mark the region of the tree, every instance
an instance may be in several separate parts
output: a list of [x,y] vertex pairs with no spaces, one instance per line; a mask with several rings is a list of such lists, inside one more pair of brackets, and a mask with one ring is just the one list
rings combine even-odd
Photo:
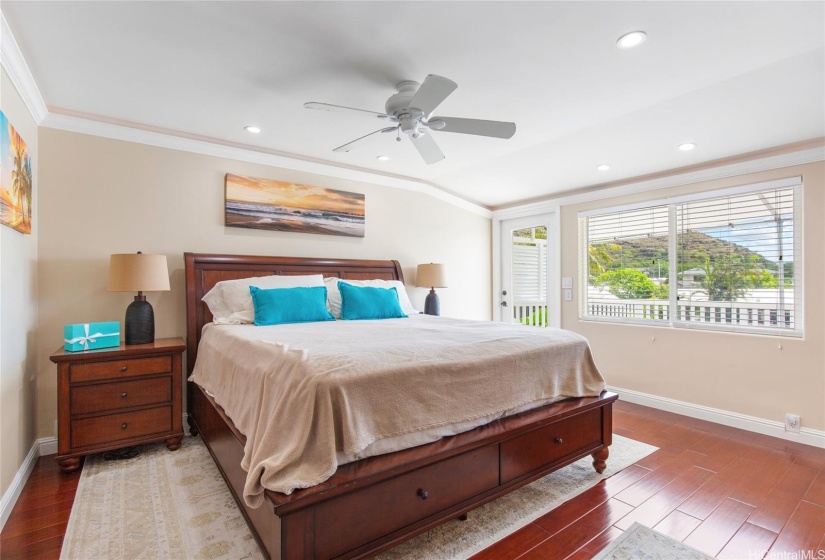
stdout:
[[606,242],[595,245],[588,245],[589,261],[589,273],[594,276],[604,273],[613,260],[613,253],[621,250],[621,246],[615,243]]
[[707,257],[702,268],[706,276],[699,282],[707,295],[709,301],[735,301],[744,297],[749,287],[749,277],[753,274],[748,262],[739,255],[733,254],[726,257],[720,257],[712,261]]
[[23,172],[24,178],[24,195],[26,202],[27,215],[29,223],[31,223],[32,209],[32,202],[33,180],[31,165],[31,158],[27,157]]
[[[27,185],[27,181],[26,164],[27,154],[24,142],[16,131],[10,129],[10,141],[13,152],[13,164],[11,176],[11,189],[13,198],[16,200],[16,205],[22,212],[23,206],[23,201],[25,196]],[[29,167],[29,177],[31,176]]]
[[595,285],[607,287],[608,291],[615,296],[621,299],[650,299],[656,289],[656,284],[641,271],[634,269],[617,269],[600,274],[595,280]]
[[762,270],[760,271],[756,271],[752,274],[748,275],[746,280],[749,288],[778,288],[778,279],[769,270]]

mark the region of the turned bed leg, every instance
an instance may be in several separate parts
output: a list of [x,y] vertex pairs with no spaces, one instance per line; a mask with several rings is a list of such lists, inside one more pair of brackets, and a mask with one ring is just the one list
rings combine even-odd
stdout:
[[187,420],[189,427],[190,435],[194,437],[198,436],[199,432],[196,424],[193,419],[192,415],[187,415]]
[[597,473],[602,474],[606,468],[606,461],[609,455],[609,448],[606,446],[590,455],[594,458],[592,464]]
[[80,467],[81,463],[81,457],[72,457],[70,458],[58,459],[57,461],[62,471],[67,474],[77,471]]

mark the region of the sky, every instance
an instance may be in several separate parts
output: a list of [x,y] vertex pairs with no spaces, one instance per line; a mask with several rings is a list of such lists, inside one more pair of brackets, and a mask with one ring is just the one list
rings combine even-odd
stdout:
[[365,208],[365,195],[361,194],[273,180],[239,176],[226,174],[226,200],[246,202],[303,209],[324,210],[363,216]]

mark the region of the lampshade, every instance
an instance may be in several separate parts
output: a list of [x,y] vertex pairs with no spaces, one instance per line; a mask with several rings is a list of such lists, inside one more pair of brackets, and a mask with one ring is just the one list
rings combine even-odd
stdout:
[[439,288],[448,288],[447,281],[446,267],[442,264],[438,263],[431,263],[427,264],[421,264],[417,266],[416,287]]
[[169,291],[170,287],[166,255],[151,255],[138,253],[136,254],[112,254],[110,260],[108,286],[107,291],[136,292],[161,291]]

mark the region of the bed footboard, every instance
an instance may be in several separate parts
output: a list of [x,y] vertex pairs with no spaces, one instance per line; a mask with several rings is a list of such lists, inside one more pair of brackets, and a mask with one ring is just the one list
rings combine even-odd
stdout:
[[315,487],[297,491],[289,496],[267,491],[265,505],[257,509],[248,508],[241,499],[246,473],[240,466],[245,440],[216,403],[197,386],[192,384],[193,421],[204,440],[265,554],[272,559],[314,558],[363,558],[385,550],[588,455],[592,455],[594,468],[600,473],[604,470],[612,437],[612,404],[618,396],[605,392],[599,397],[567,400],[500,420],[473,430],[426,445],[341,466],[331,479]]

